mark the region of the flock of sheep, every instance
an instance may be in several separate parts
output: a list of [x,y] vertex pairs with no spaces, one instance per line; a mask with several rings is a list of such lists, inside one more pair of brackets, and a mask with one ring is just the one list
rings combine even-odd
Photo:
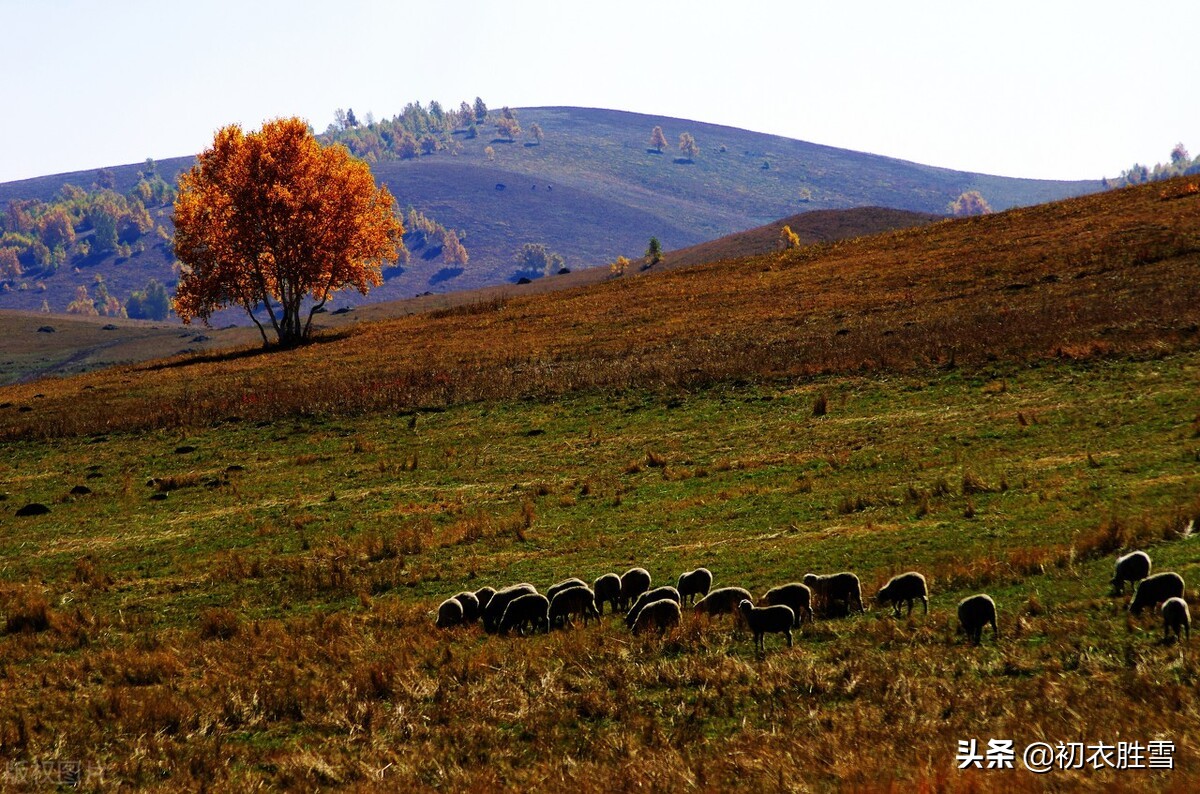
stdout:
[[[697,615],[733,614],[740,617],[753,634],[756,647],[763,650],[766,633],[785,633],[788,647],[792,647],[792,630],[817,616],[834,617],[848,615],[852,610],[865,611],[859,578],[851,571],[827,575],[807,574],[802,582],[787,583],[766,591],[756,606],[750,591],[739,587],[712,588],[713,575],[706,567],[681,574],[676,585],[652,588],[651,575],[643,568],[633,568],[621,575],[606,573],[591,584],[574,577],[551,586],[544,595],[525,582],[496,591],[490,587],[458,593],[440,604],[435,625],[446,628],[480,620],[488,633],[544,631],[573,624],[576,617],[586,625],[593,619],[599,620],[607,603],[613,613],[624,611],[626,625],[636,634],[653,628],[662,633],[681,623],[682,607],[689,604]],[[1161,604],[1165,640],[1173,631],[1177,639],[1190,638],[1190,613],[1184,597],[1184,579],[1173,571],[1150,576],[1151,560],[1145,552],[1138,551],[1119,557],[1112,583],[1115,597],[1123,594],[1125,581],[1137,586],[1128,610],[1136,616],[1145,608]],[[894,576],[873,597],[879,605],[892,604],[896,617],[904,604],[910,616],[918,600],[928,615],[928,588],[925,576],[915,571]],[[979,645],[984,628],[991,625],[994,639],[998,639],[997,609],[994,600],[985,593],[962,598],[957,607],[959,630]]]

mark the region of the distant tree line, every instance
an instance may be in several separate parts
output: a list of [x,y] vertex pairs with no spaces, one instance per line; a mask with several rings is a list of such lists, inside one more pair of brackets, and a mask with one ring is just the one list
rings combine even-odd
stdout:
[[448,228],[410,206],[405,215],[405,232],[403,236],[404,244],[407,251],[419,251],[425,248],[431,259],[440,254],[445,264],[462,266],[469,262],[469,253],[461,241],[465,236],[465,232],[457,232]]
[[[691,163],[699,156],[700,149],[692,135],[686,131],[679,135],[678,148],[682,156],[676,159],[676,163]],[[649,142],[650,148],[646,151],[661,154],[663,150],[669,143],[661,126],[655,125],[652,130]]]
[[[70,184],[64,185],[52,201],[10,199],[0,217],[0,291],[29,288],[29,283],[53,276],[61,266],[101,255],[114,254],[118,257],[128,257],[145,251],[145,237],[154,231],[163,241],[169,239],[169,233],[155,222],[150,210],[163,208],[174,202],[176,189],[161,177],[153,160],[147,160],[137,182],[127,194],[116,192],[114,175],[106,169],[99,170],[89,190]],[[77,309],[84,313],[88,300],[99,314],[117,315],[120,304],[101,283],[92,288],[102,290],[97,307],[97,299],[76,295]]]
[[1159,163],[1151,167],[1136,163],[1130,168],[1122,172],[1116,180],[1103,179],[1104,188],[1115,188],[1163,180],[1178,176],[1200,174],[1200,154],[1195,158],[1191,157],[1183,143],[1178,143],[1172,149],[1168,162]]
[[[376,120],[369,113],[364,121],[360,121],[352,110],[335,110],[334,119],[322,136],[325,142],[342,143],[356,156],[371,163],[394,159],[412,159],[445,151],[456,156],[463,148],[457,137],[474,140],[480,133],[478,129],[491,123],[495,128],[497,141],[513,142],[523,133],[515,111],[505,106],[498,114],[490,114],[486,103],[477,96],[474,103],[461,102],[457,109],[445,107],[435,100],[424,106],[419,102],[410,102],[400,113],[389,120]],[[541,144],[545,136],[541,127],[535,123],[527,130],[534,144]]]

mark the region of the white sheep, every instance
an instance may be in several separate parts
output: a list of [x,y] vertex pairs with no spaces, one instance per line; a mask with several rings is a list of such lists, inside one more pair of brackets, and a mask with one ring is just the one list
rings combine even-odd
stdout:
[[693,609],[696,615],[738,614],[738,606],[743,599],[753,601],[752,595],[746,589],[738,587],[724,587],[713,590],[696,604]]
[[537,593],[536,588],[531,584],[523,583],[499,590],[489,599],[488,604],[483,613],[483,621],[485,630],[490,633],[497,631],[506,609],[510,602],[524,595]]
[[924,614],[928,615],[928,589],[925,577],[918,572],[910,571],[893,577],[876,593],[875,600],[882,604],[892,603],[894,607],[894,616],[899,617],[901,605],[906,602],[908,606],[907,616],[911,616],[916,600],[923,602]]
[[1164,642],[1168,640],[1171,632],[1173,631],[1178,642],[1184,636],[1190,643],[1190,614],[1187,602],[1182,597],[1173,597],[1168,599],[1162,604],[1161,611],[1164,622]]
[[556,626],[560,625],[566,626],[572,615],[582,615],[585,627],[591,618],[599,619],[599,614],[597,610],[593,591],[586,587],[571,587],[558,591],[550,602],[549,613],[550,626]]
[[439,606],[435,625],[439,628],[449,628],[463,623],[463,609],[462,604],[457,600],[452,598],[444,601]]
[[[843,607],[847,615],[852,606],[857,605],[859,612],[865,612],[858,576],[851,572],[841,572],[827,575],[806,574],[803,581],[810,589],[816,601],[816,608],[823,617],[840,615]],[[839,608],[839,603],[845,606]]]
[[557,583],[548,588],[545,594],[548,599],[552,602],[557,593],[572,587],[588,587],[587,583],[581,579],[572,577]]
[[661,634],[680,623],[681,613],[679,604],[671,599],[662,599],[645,605],[639,613],[638,618],[632,628],[633,634],[639,634],[651,627],[656,627]]
[[527,626],[536,632],[539,628],[544,632],[549,632],[549,600],[543,595],[535,593],[528,593],[511,600],[506,607],[498,628],[500,634],[506,634],[515,628],[524,636]]
[[619,610],[625,611],[632,602],[642,593],[650,589],[651,585],[651,576],[645,568],[633,568],[621,575],[621,588],[617,606]]
[[648,590],[640,595],[628,611],[625,620],[627,626],[631,628],[635,625],[638,615],[643,608],[648,604],[661,599],[669,599],[681,604],[681,595],[675,588],[668,585]]
[[1146,607],[1154,607],[1172,597],[1183,597],[1185,585],[1182,576],[1173,572],[1165,572],[1144,578],[1137,586],[1133,599],[1128,608],[1133,615],[1139,615],[1142,609]]
[[765,652],[765,633],[785,633],[788,647],[792,647],[793,643],[791,630],[796,619],[793,610],[788,606],[782,604],[763,607],[755,607],[750,600],[744,599],[739,604],[740,613],[754,635],[755,646]]
[[680,575],[677,588],[681,598],[681,603],[694,604],[697,596],[704,597],[709,593],[713,579],[712,573],[707,569],[702,567],[693,571],[689,571]]
[[1151,559],[1145,551],[1135,551],[1118,558],[1115,569],[1115,574],[1111,581],[1113,589],[1112,594],[1116,596],[1123,596],[1124,583],[1129,581],[1132,585],[1149,576],[1151,568]]
[[481,611],[479,602],[475,594],[469,591],[463,591],[451,597],[461,604],[463,612],[463,622],[468,623],[472,623],[479,619]]
[[799,582],[792,582],[772,588],[764,594],[760,601],[764,606],[781,605],[790,607],[794,613],[795,621],[793,628],[798,628],[805,619],[812,621],[814,616],[811,607],[812,594],[809,587]]
[[983,628],[990,623],[994,633],[994,640],[998,641],[997,609],[994,601],[988,594],[977,594],[968,597],[959,602],[957,612],[960,625],[960,631],[966,633],[971,640],[977,645],[981,643]]
[[620,598],[621,586],[621,577],[614,573],[606,573],[596,579],[592,586],[598,611],[603,614],[604,603],[610,604],[611,612],[616,612]]

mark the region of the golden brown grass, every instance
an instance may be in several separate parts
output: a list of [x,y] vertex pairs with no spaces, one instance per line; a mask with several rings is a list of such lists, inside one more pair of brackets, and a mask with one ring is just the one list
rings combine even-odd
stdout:
[[483,399],[542,398],[586,389],[687,388],[724,380],[981,365],[996,359],[1022,361],[1124,354],[1151,355],[1200,343],[1200,238],[1194,230],[1200,195],[1164,201],[1160,192],[1173,184],[1146,186],[879,236],[617,281],[577,290],[491,303],[478,311],[422,315],[381,322],[303,349],[143,366],[1,390],[0,435],[10,438],[83,434],[157,427],[199,426],[232,419],[265,419],[432,407]]

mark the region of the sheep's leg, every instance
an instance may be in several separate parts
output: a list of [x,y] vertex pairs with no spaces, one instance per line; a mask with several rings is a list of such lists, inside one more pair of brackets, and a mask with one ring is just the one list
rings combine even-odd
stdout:
[[789,629],[786,633],[787,641],[787,646],[792,649],[793,643],[792,633]]

